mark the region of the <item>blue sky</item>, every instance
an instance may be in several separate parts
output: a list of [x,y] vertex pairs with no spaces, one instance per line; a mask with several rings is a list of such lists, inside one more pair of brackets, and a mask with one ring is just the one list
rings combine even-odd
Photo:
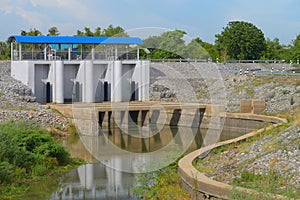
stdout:
[[45,34],[50,27],[56,26],[62,35],[74,35],[78,29],[82,30],[85,27],[89,27],[93,30],[97,27],[105,28],[109,25],[120,26],[126,30],[130,35],[135,36],[145,37],[156,34],[169,29],[178,29],[186,31],[190,38],[200,37],[202,40],[213,43],[215,39],[215,34],[221,33],[223,27],[225,27],[229,21],[238,20],[248,21],[254,24],[264,32],[265,36],[271,39],[278,37],[283,44],[290,44],[293,39],[300,33],[300,0],[182,0],[85,0],[0,0],[0,22],[1,26],[0,35],[0,40],[3,41],[13,34],[20,34],[21,29],[27,31],[31,28],[36,28]]

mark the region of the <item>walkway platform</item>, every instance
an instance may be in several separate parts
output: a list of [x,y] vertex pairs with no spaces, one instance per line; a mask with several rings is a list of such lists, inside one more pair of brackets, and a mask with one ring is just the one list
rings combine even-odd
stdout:
[[94,103],[83,103],[61,104],[56,104],[50,103],[45,105],[50,107],[51,108],[57,110],[66,117],[72,119],[73,119],[74,115],[73,114],[73,109],[92,109],[99,112],[116,111],[122,111],[151,110],[163,110],[194,109],[192,108],[206,109],[212,105],[193,103],[182,103],[174,102],[152,101],[143,102],[137,101],[133,101],[131,102],[120,102],[116,103],[112,102]]

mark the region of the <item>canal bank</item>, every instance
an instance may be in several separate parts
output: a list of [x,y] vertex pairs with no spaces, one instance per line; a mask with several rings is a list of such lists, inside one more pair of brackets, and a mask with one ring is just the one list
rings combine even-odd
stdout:
[[[299,137],[299,131],[298,114],[290,115],[292,113],[297,113],[299,107],[285,115],[291,120],[288,124],[285,120],[277,119],[277,124],[272,125],[237,138],[202,148],[189,154],[179,161],[179,172],[183,185],[188,188],[193,199],[213,199],[217,198],[226,199],[290,199],[298,199],[299,197],[299,170],[299,149],[298,145]],[[285,196],[277,195],[280,194]]]

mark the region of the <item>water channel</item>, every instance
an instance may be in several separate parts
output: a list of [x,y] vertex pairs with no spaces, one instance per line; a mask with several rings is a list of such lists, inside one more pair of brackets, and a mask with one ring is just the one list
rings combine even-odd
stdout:
[[244,133],[223,131],[221,134],[207,134],[207,130],[194,128],[164,126],[159,128],[155,125],[151,125],[146,133],[158,133],[147,137],[140,135],[146,132],[138,128],[130,128],[125,131],[117,127],[102,127],[99,132],[99,136],[72,136],[62,141],[63,144],[71,154],[72,156],[82,158],[89,163],[72,170],[61,177],[54,177],[50,180],[32,184],[28,193],[28,199],[50,199],[54,200],[67,199],[95,199],[122,200],[136,199],[133,193],[133,189],[137,183],[135,177],[137,172],[142,172],[153,171],[168,164],[177,158],[180,154],[200,148],[211,136],[215,140],[221,141],[237,137]]

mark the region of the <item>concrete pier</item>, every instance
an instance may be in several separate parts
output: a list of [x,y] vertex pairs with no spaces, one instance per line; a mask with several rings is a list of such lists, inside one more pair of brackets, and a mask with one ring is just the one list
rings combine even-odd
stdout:
[[123,98],[122,90],[122,86],[124,81],[124,77],[122,75],[122,65],[121,61],[115,61],[113,65],[113,84],[112,101],[115,102],[121,102]]
[[95,101],[95,92],[94,75],[94,70],[93,61],[89,60],[85,60],[87,61],[84,61],[85,79],[85,98],[84,102],[89,103],[94,103]]
[[56,93],[52,96],[54,96],[53,102],[56,103],[64,103],[64,66],[62,61],[54,61],[53,60],[52,65],[54,69],[54,91],[52,92]]

